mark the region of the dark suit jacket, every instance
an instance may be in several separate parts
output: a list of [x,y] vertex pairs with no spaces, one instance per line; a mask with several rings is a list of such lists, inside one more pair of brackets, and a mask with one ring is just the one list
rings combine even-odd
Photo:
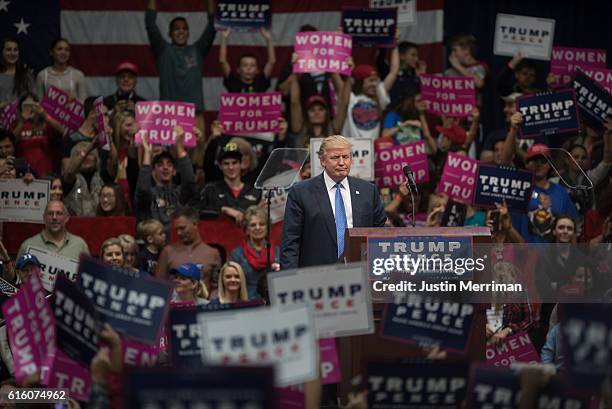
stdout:
[[[337,260],[337,243],[335,221],[323,174],[299,183],[292,187],[288,195],[284,218],[282,235],[280,263],[282,269],[328,264],[334,264]],[[348,176],[350,190],[353,221],[353,227],[381,227],[385,225],[386,218],[377,188],[374,184],[360,179]]]

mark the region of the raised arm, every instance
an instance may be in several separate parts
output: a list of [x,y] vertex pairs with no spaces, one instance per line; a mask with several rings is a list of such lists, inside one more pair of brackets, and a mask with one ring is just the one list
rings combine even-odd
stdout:
[[431,133],[427,119],[426,114],[427,105],[418,94],[415,98],[415,105],[417,109],[419,115],[419,119],[421,126],[422,134],[425,140],[426,144],[426,148],[429,155],[435,155],[437,152],[437,144]]
[[77,174],[83,162],[89,153],[90,153],[96,148],[97,142],[97,138],[94,137],[88,144],[85,152],[80,152],[80,154],[72,156],[69,160],[67,167],[63,175],[63,182],[69,184],[74,183]]
[[276,58],[274,46],[272,36],[270,31],[264,28],[261,29],[261,34],[264,39],[266,43],[268,57],[265,67],[264,65],[263,73],[265,77],[269,79],[272,75],[274,66],[276,62]]
[[295,134],[299,133],[302,129],[304,122],[301,100],[301,96],[299,84],[299,79],[297,74],[292,74],[290,78],[290,98],[291,120],[291,131]]
[[228,78],[231,72],[231,67],[227,59],[227,42],[229,37],[231,33],[231,29],[229,28],[221,32],[220,44],[219,53],[219,62],[222,74],[224,78]]
[[397,47],[392,50],[391,54],[390,67],[389,72],[386,76],[383,81],[386,92],[390,91],[397,78],[400,68],[399,51]]
[[160,54],[162,51],[168,44],[164,39],[157,25],[156,19],[157,15],[157,4],[156,0],[149,0],[148,3],[147,9],[145,13],[145,26],[150,43],[156,56]]
[[194,45],[196,46],[199,52],[204,58],[210,50],[212,46],[216,33],[214,26],[214,15],[215,9],[214,0],[206,0],[206,4],[207,18],[208,19],[206,27],[202,33],[201,37],[197,41]]
[[[335,132],[337,133],[341,132],[344,122],[346,118],[352,89],[352,77],[348,74],[344,79],[342,87],[340,93],[338,101],[337,111],[332,123]],[[354,62],[351,56],[348,60],[349,69],[352,71],[354,67]]]
[[519,112],[515,112],[512,116],[510,121],[511,125],[510,129],[507,135],[502,149],[501,158],[501,165],[510,165],[514,156],[516,153],[516,139],[518,131],[519,126],[522,121],[522,116]]

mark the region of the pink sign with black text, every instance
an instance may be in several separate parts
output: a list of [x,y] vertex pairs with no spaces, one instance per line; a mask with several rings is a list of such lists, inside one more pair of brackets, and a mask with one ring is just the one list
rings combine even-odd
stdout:
[[17,108],[18,102],[14,101],[10,103],[0,110],[0,129],[8,130],[12,124],[17,118]]
[[196,137],[193,131],[195,120],[195,105],[192,103],[169,101],[141,101],[136,103],[136,120],[140,128],[136,136],[136,143],[140,144],[145,135],[149,143],[160,145],[174,145],[176,142],[175,126],[181,126],[184,132],[184,147],[194,147],[196,144]]
[[453,201],[470,205],[472,201],[473,191],[476,181],[476,172],[479,161],[449,151],[437,190],[440,193],[446,194]]
[[45,111],[49,115],[69,131],[73,132],[79,129],[84,120],[84,106],[79,100],[75,99],[71,100],[69,94],[54,86],[49,86],[41,104]]
[[427,106],[427,111],[432,114],[459,117],[467,117],[476,106],[476,92],[474,80],[470,77],[460,76],[445,76],[426,74],[421,74],[420,79],[421,95]]
[[298,32],[295,37],[294,52],[297,56],[297,60],[293,64],[293,73],[327,72],[351,75],[351,70],[349,67],[348,60],[352,52],[352,39],[350,35],[336,32]]
[[487,344],[486,349],[486,357],[487,363],[495,366],[508,367],[513,363],[518,362],[535,363],[540,362],[540,358],[527,333],[518,333],[507,337],[503,340],[502,344],[496,347],[490,344]]
[[377,186],[394,188],[402,184],[406,183],[406,178],[403,172],[405,165],[410,167],[414,175],[415,183],[420,184],[429,181],[429,170],[426,147],[424,141],[418,141],[412,143],[382,148],[376,148],[375,175]]
[[47,299],[46,294],[38,274],[32,274],[22,286],[17,294],[5,301],[2,305],[2,312],[7,324],[7,330],[8,338],[13,357],[14,376],[17,383],[22,383],[27,377],[50,363],[56,350],[55,341],[55,318]]
[[41,377],[49,377],[43,384],[50,388],[68,389],[68,394],[70,398],[85,402],[89,401],[90,391],[92,381],[89,369],[66,356],[61,350],[57,350],[51,365],[42,367]]
[[267,132],[278,132],[283,105],[281,92],[271,92],[269,93],[225,93],[221,94],[219,118],[225,134],[234,135],[245,135],[262,133]]
[[585,69],[593,68],[606,69],[606,50],[602,49],[577,48],[569,47],[553,47],[552,52],[550,66],[550,72],[558,76],[557,81],[554,85],[558,87],[567,85],[571,80],[576,68]]

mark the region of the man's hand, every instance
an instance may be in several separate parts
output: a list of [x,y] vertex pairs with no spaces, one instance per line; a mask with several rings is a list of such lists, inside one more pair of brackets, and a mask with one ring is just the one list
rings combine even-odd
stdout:
[[558,83],[559,79],[559,76],[551,72],[551,73],[548,74],[546,78],[546,82],[549,87],[553,87],[554,86]]
[[520,112],[516,112],[511,116],[510,120],[510,124],[512,128],[517,129],[523,121],[523,118],[521,113]]
[[221,209],[222,214],[224,214],[234,219],[237,225],[241,224],[244,217],[244,213],[236,209],[227,206],[223,206]]
[[221,31],[221,36],[223,40],[227,41],[231,33],[231,28],[224,29],[226,30]]
[[479,120],[480,116],[480,112],[478,108],[476,107],[474,107],[471,112],[470,114],[473,120],[474,121],[475,121]]
[[416,63],[415,70],[418,76],[426,73],[427,69],[427,65],[426,61],[422,60],[418,60]]
[[453,67],[458,70],[462,69],[463,67],[455,53],[456,52],[451,52],[451,54],[449,56],[449,62],[451,65]]
[[268,42],[272,41],[272,37],[271,32],[267,29],[263,27],[261,27],[260,30],[261,35],[264,39],[267,43]]
[[108,348],[102,346],[98,351],[92,360],[90,365],[90,369],[92,380],[92,382],[100,384],[107,384],[108,380],[109,373],[111,372],[111,366]]
[[517,52],[509,62],[508,65],[513,71],[519,63],[524,59],[524,56],[519,52]]

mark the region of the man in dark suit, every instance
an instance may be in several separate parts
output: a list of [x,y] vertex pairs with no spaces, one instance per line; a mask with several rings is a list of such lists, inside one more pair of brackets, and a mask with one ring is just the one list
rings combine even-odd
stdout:
[[280,263],[282,269],[286,269],[335,263],[344,250],[344,235],[346,228],[357,227],[384,227],[386,218],[377,188],[370,182],[348,176],[352,162],[352,145],[349,139],[338,135],[326,137],[321,146],[319,156],[324,172],[320,175],[297,184],[290,190],[286,205],[283,226]]

